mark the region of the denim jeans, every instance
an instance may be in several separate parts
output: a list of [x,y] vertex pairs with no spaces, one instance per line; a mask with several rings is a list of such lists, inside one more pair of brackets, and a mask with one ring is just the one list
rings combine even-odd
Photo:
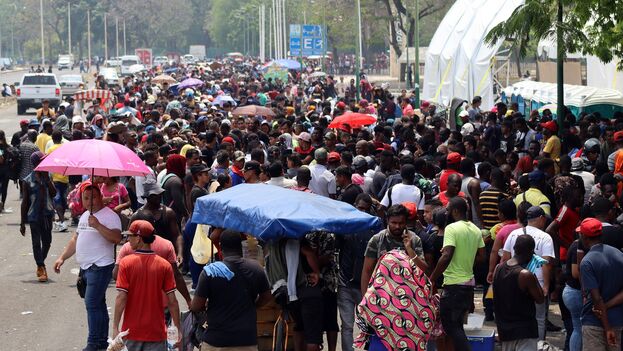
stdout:
[[565,285],[562,296],[565,304],[571,313],[573,328],[569,344],[569,351],[582,351],[582,333],[581,316],[583,305],[583,299],[581,290],[575,289],[567,285]]
[[453,343],[456,350],[467,351],[471,350],[468,340],[463,327],[465,317],[471,309],[473,305],[474,294],[474,290],[472,286],[453,285],[445,285],[440,300],[440,313],[442,325],[446,333]]
[[341,342],[343,351],[353,351],[353,338],[354,340],[353,332],[355,312],[355,308],[362,301],[362,296],[360,288],[356,287],[350,287],[338,286],[337,295],[337,300],[340,318],[341,320]]
[[40,219],[35,222],[30,222],[29,224],[31,235],[33,254],[36,263],[38,267],[45,266],[45,259],[46,259],[51,246],[52,236],[52,225],[53,217],[42,216]]
[[87,344],[98,349],[106,349],[108,346],[107,340],[109,332],[109,319],[105,297],[108,285],[111,280],[114,264],[101,267],[94,265],[85,270],[83,276],[86,282],[85,304],[87,312],[87,318],[89,330]]

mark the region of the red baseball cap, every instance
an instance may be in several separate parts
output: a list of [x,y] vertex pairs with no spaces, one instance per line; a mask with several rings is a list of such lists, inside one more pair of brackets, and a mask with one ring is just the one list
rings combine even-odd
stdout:
[[343,110],[346,106],[346,104],[342,101],[341,101],[337,103],[336,106],[338,109]]
[[460,163],[461,161],[461,156],[459,153],[455,152],[452,152],[447,155],[447,163],[449,164],[453,164]]
[[20,126],[24,126],[29,124],[30,122],[29,120],[25,119],[24,119],[19,122]]
[[422,108],[426,108],[430,106],[430,103],[429,102],[424,100],[424,101],[421,102],[420,107]]
[[577,228],[576,227],[576,232],[588,237],[596,237],[602,235],[602,229],[603,227],[601,222],[595,218],[585,218]]
[[224,143],[226,142],[231,144],[234,145],[235,145],[235,142],[233,138],[229,136],[227,136],[223,138],[222,141]]
[[614,141],[617,142],[623,142],[623,131],[618,131],[614,133]]
[[151,237],[154,233],[154,229],[153,225],[149,222],[145,220],[136,220],[131,223],[128,229],[124,234],[131,234],[138,235],[142,237]]
[[412,220],[416,218],[417,216],[417,206],[415,203],[411,202],[403,202],[402,205],[408,210],[409,214],[408,219]]
[[542,128],[547,129],[554,133],[557,132],[558,128],[558,126],[556,122],[554,121],[547,121],[549,122],[542,123],[540,124]]
[[330,152],[328,156],[328,161],[332,162],[333,161],[340,161],[341,159],[341,157],[339,153],[335,152]]

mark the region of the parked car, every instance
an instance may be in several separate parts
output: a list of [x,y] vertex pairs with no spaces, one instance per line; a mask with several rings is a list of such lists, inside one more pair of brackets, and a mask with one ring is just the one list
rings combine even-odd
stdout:
[[8,70],[13,68],[13,61],[11,58],[5,57],[0,57],[0,70]]
[[182,63],[189,65],[187,64],[193,64],[197,62],[197,60],[194,55],[187,54],[188,55],[181,56],[183,57],[181,59]]
[[110,58],[104,62],[104,66],[107,67],[117,68],[121,66],[121,58],[117,57],[112,57]]
[[125,76],[130,75],[137,72],[136,67],[130,68],[133,66],[137,65],[142,64],[141,60],[140,59],[137,55],[127,55],[121,57],[121,68],[120,72],[121,76]]
[[59,55],[59,57],[57,65],[59,71],[63,69],[67,69],[69,70],[73,68],[74,64],[74,59],[73,55]]
[[158,56],[154,58],[153,65],[155,66],[166,65],[170,64],[169,61],[168,57],[164,56]]
[[110,87],[119,85],[119,77],[118,73],[116,69],[111,67],[104,67],[100,69],[99,74],[104,77],[104,79],[108,85]]
[[62,98],[60,85],[55,74],[43,73],[28,73],[23,75],[16,89],[17,107],[17,115],[24,115],[29,108],[38,108],[42,106],[43,100],[48,100],[51,107],[56,108],[60,105]]
[[59,85],[61,86],[62,96],[66,96],[74,94],[80,90],[84,90],[86,85],[81,74],[72,74],[70,75],[64,75],[59,78]]

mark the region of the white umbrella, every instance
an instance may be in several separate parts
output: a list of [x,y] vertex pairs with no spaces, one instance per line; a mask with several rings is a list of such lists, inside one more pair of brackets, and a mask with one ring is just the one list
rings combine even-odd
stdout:
[[216,105],[223,106],[224,103],[226,102],[230,102],[233,106],[237,106],[237,104],[233,98],[231,96],[223,94],[216,97],[212,103],[212,105]]

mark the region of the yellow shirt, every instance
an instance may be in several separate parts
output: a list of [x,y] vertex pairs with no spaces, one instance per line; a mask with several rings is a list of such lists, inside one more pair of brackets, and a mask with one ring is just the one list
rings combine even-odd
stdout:
[[542,151],[549,154],[551,159],[556,160],[558,160],[560,156],[561,148],[561,142],[559,138],[555,135],[552,135],[552,136],[548,138],[545,145]]
[[45,153],[45,149],[46,145],[51,139],[51,135],[49,135],[43,132],[38,135],[35,143],[36,145],[42,153]]
[[541,207],[546,214],[549,215],[551,214],[551,205],[549,200],[539,189],[535,188],[530,188],[523,193],[517,195],[514,200],[515,205],[518,207],[524,200],[528,202],[533,206],[537,206]]
[[[52,173],[52,181],[54,182],[58,182],[67,184],[69,183],[69,179],[68,176],[60,175],[62,174]],[[63,144],[53,144],[48,150],[48,154],[49,154],[56,149],[62,145]]]

